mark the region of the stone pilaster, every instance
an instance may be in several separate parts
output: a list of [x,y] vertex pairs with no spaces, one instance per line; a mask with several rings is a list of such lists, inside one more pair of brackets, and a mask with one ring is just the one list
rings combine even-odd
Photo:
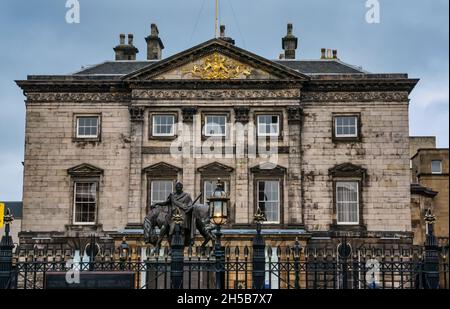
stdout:
[[131,133],[130,160],[129,190],[128,210],[127,212],[128,220],[127,227],[134,227],[142,225],[141,211],[142,203],[141,204],[142,188],[142,154],[143,136],[144,114],[144,107],[134,107],[134,106],[129,109],[130,113]]
[[[243,130],[241,131],[237,130],[235,139],[237,145],[235,146],[245,153],[241,154],[236,153],[235,187],[235,224],[245,224],[252,223],[250,217],[253,213],[253,204],[250,204],[249,195],[249,189],[252,184],[249,175],[249,163],[247,143],[248,143],[248,130]],[[249,111],[249,107],[237,107],[234,109],[235,113],[235,119],[236,123],[240,123],[243,125],[247,124],[250,120]]]
[[[287,111],[288,113],[289,133],[289,166],[287,174],[288,192],[288,199],[287,204],[288,210],[285,214],[285,221],[289,224],[303,224],[302,220],[301,189],[301,126],[303,113],[301,107],[289,107]],[[290,215],[286,218],[286,214]]]

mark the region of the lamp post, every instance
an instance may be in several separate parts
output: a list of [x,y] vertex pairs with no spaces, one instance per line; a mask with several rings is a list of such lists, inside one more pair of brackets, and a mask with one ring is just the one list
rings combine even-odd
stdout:
[[[12,251],[14,246],[10,232],[10,225],[13,220],[13,218],[10,212],[10,209],[6,209],[6,212],[4,216],[4,224],[5,222],[4,234],[1,240],[0,245],[0,289],[6,289],[11,287],[11,282],[13,270],[12,255]],[[0,214],[2,216],[4,214]]]
[[256,224],[256,235],[253,240],[253,289],[263,289],[265,281],[265,242],[261,232],[261,227],[263,222],[266,221],[266,217],[263,211],[258,207],[256,212],[254,216],[254,221]]
[[176,226],[174,228],[175,230],[172,236],[171,245],[171,263],[170,267],[171,275],[171,289],[183,289],[183,273],[184,267],[183,263],[184,259],[184,241],[182,237],[181,226],[183,222],[183,216],[182,216],[179,208],[177,207],[172,216],[172,220]]
[[121,267],[122,271],[125,267],[125,264],[129,256],[129,246],[126,240],[125,235],[122,240],[122,242],[119,247],[119,256],[121,263]]
[[434,225],[437,218],[432,214],[431,209],[428,209],[425,216],[426,226],[425,254],[424,261],[424,289],[438,289],[440,280],[439,275],[439,247],[436,238],[434,234]]
[[222,183],[218,178],[217,186],[212,195],[208,200],[209,204],[210,220],[216,227],[215,236],[216,236],[214,248],[214,252],[216,263],[216,287],[221,290],[224,286],[224,278],[225,258],[224,251],[221,245],[221,235],[222,237],[221,226],[227,221],[228,215],[228,207],[229,199],[224,189],[223,181]]

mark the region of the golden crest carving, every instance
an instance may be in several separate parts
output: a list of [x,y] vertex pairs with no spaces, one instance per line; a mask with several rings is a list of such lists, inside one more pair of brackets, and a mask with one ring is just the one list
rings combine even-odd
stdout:
[[192,76],[200,78],[206,80],[223,79],[227,79],[236,78],[243,75],[247,76],[251,74],[251,69],[248,67],[232,60],[222,56],[218,53],[215,53],[205,59],[201,65],[194,65],[191,69],[183,71],[184,74],[191,74]]

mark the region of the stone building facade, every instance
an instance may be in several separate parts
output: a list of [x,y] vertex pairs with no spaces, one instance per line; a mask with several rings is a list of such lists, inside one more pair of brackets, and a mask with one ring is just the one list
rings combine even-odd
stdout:
[[195,197],[202,192],[205,197],[218,177],[225,181],[230,197],[230,219],[224,230],[226,240],[250,241],[254,232],[253,216],[258,206],[264,210],[268,218],[263,231],[274,242],[299,238],[304,242],[329,242],[343,235],[368,242],[412,242],[408,118],[409,95],[418,81],[405,74],[373,74],[339,60],[336,52],[323,50],[319,60],[296,60],[297,40],[290,25],[283,43],[286,55],[277,60],[269,60],[237,47],[222,31],[221,36],[162,60],[163,45],[156,25],[152,25],[151,33],[147,38],[147,61],[135,60],[137,51],[131,35],[126,45],[124,34],[115,49],[116,58],[69,75],[31,75],[17,83],[26,95],[26,125],[21,243],[65,243],[68,239],[96,234],[105,242],[121,239],[123,235],[138,242],[142,240],[142,224],[148,204],[165,198],[176,180],[184,182],[184,189]]
[[424,216],[427,210],[431,209],[436,218],[434,231],[441,246],[448,246],[449,238],[449,155],[448,148],[436,148],[435,137],[411,137],[411,145],[416,145],[414,152],[411,158],[411,171],[412,175],[411,196],[412,227],[414,234],[414,244],[420,245],[424,243],[424,238],[426,227],[424,220]]

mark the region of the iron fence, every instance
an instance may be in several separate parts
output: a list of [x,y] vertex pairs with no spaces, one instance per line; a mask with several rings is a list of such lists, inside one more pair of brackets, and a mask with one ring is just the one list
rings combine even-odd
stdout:
[[271,246],[266,243],[261,233],[261,225],[257,223],[257,229],[252,246],[236,247],[222,247],[218,238],[213,247],[186,247],[182,244],[179,226],[175,230],[171,245],[157,250],[150,247],[139,248],[130,254],[125,240],[119,248],[104,248],[98,251],[94,238],[85,252],[53,249],[29,250],[14,246],[9,231],[9,223],[6,219],[5,233],[0,244],[0,287],[16,289],[40,289],[52,287],[70,287],[70,276],[82,276],[92,275],[123,284],[116,286],[140,289],[209,289],[213,288],[226,289],[420,289],[449,288],[448,246],[439,246],[433,234],[432,226],[428,226],[425,247],[405,246],[367,246],[355,247],[344,237],[336,247],[321,247],[309,245],[302,249],[298,241],[284,246]]
[[[297,244],[284,247],[279,246],[274,248],[269,246],[265,250],[262,288],[271,289],[424,289],[424,252],[420,247],[402,250],[394,250],[387,248],[360,248],[347,257],[341,257],[337,251],[332,249],[307,247],[297,256],[295,252]],[[129,257],[125,260],[113,252],[100,255],[91,260],[78,259],[72,254],[63,255],[57,252],[35,251],[19,253],[14,257],[10,287],[20,289],[45,289],[45,280],[48,273],[87,272],[134,272],[133,289],[171,289],[172,253],[169,247],[165,247],[158,253],[149,248],[150,254],[143,257],[139,256]],[[198,247],[186,248],[183,259],[182,284],[183,289],[211,289],[217,286],[217,271],[222,270],[224,274],[222,287],[226,289],[248,289],[253,287],[254,269],[252,248],[224,247],[225,257],[223,265],[218,270],[213,248],[203,250]],[[439,257],[440,288],[449,289],[447,252],[440,250]]]

